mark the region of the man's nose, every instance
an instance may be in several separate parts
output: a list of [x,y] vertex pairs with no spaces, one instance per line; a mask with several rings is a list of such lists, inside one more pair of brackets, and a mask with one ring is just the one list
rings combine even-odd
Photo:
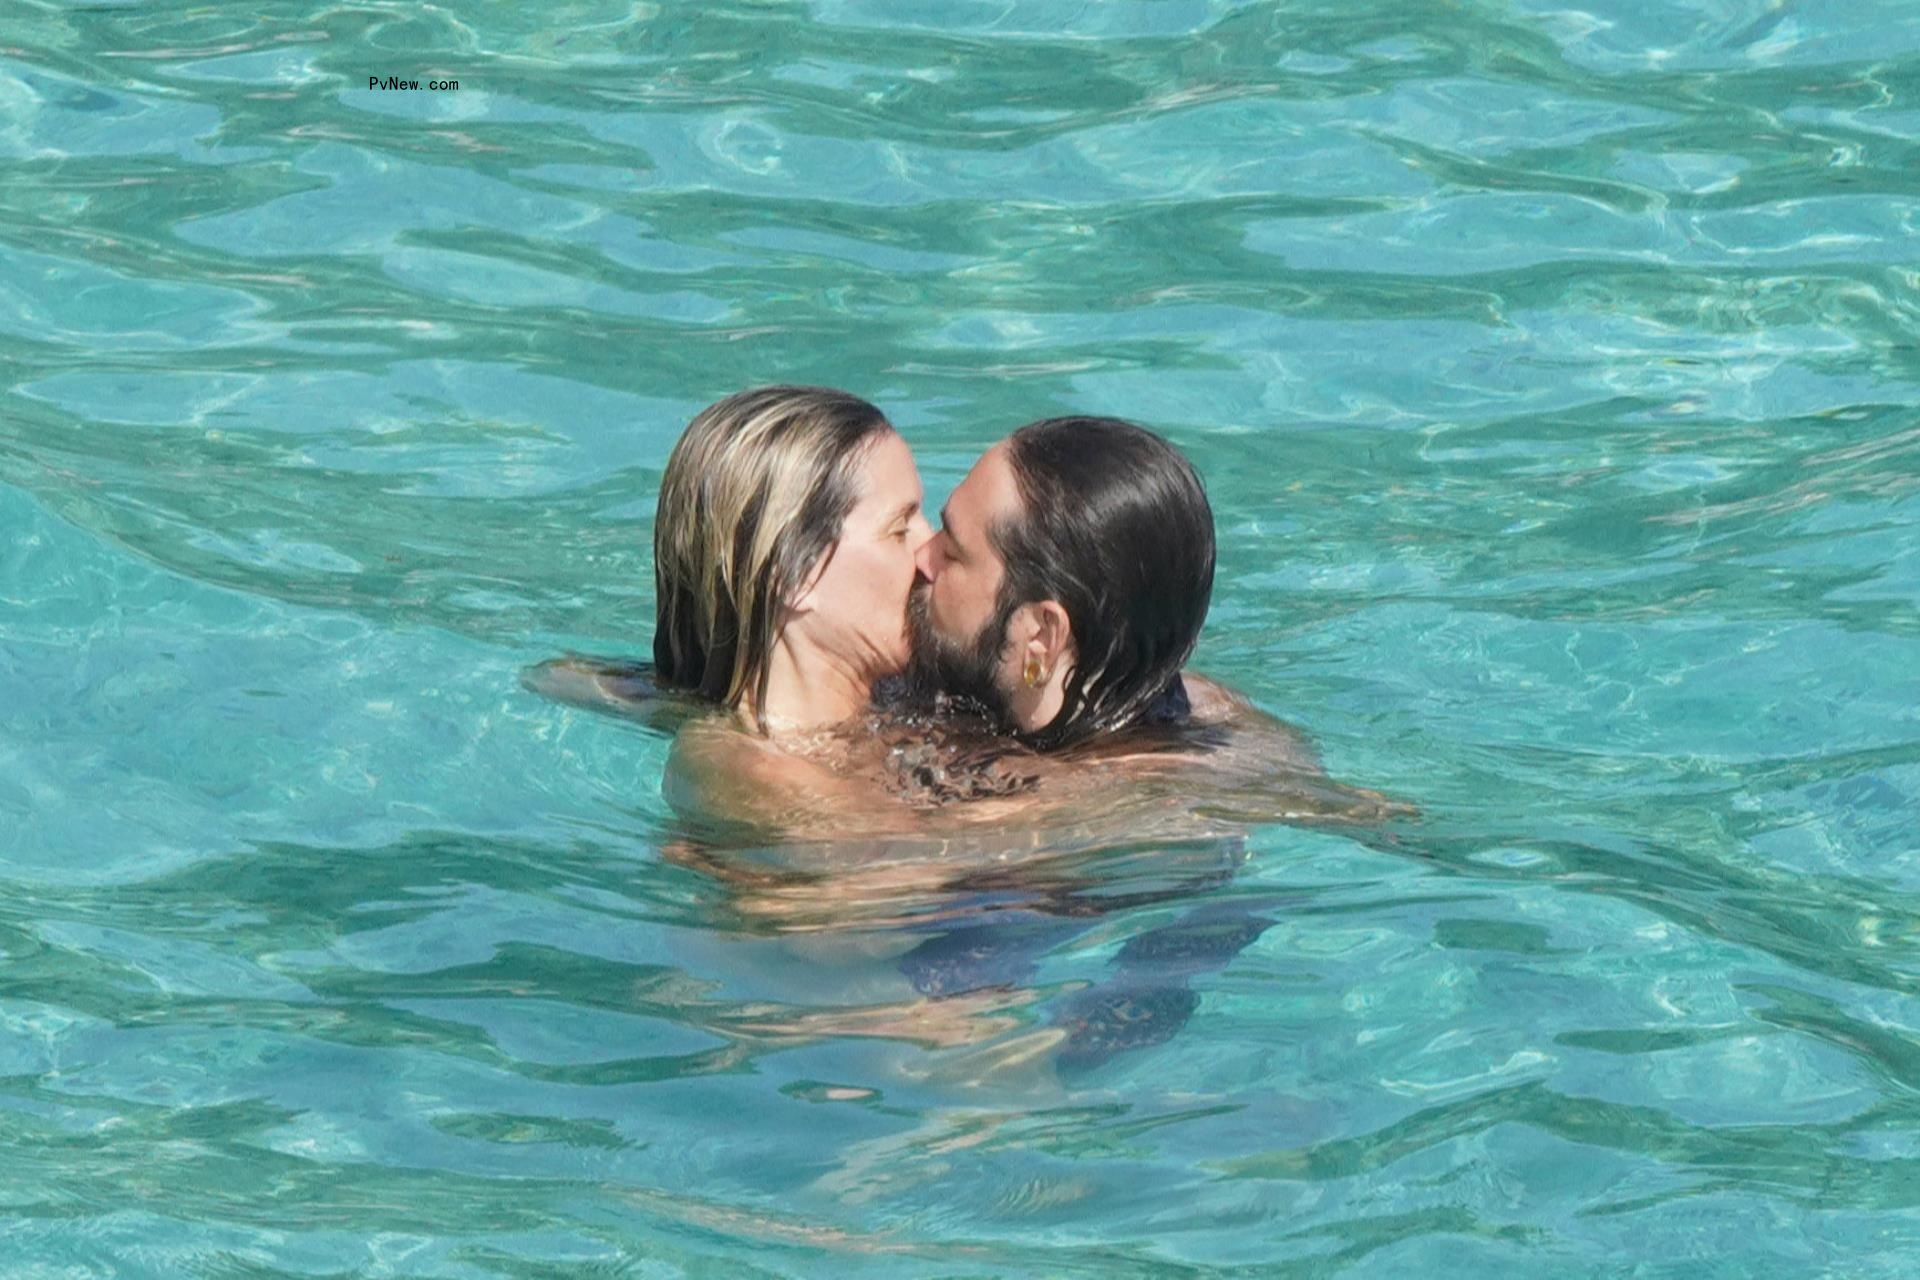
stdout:
[[931,584],[936,578],[939,570],[937,546],[938,534],[933,534],[924,540],[915,553],[915,564],[920,577]]

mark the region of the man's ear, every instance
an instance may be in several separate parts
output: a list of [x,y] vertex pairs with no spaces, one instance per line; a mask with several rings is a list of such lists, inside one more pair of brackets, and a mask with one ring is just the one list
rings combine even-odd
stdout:
[[1071,623],[1065,607],[1053,599],[1022,606],[1027,613],[1025,631],[1029,637],[1023,647],[1039,659],[1043,669],[1050,672],[1073,654],[1073,640]]

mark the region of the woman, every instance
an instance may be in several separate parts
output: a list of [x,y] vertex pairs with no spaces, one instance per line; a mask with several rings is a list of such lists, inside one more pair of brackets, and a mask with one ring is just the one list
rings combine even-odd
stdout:
[[833,732],[859,720],[870,706],[875,680],[903,671],[909,658],[906,601],[916,579],[916,554],[932,533],[921,511],[922,489],[910,450],[877,407],[849,393],[825,388],[783,385],[750,389],[722,399],[695,417],[675,447],[664,471],[654,527],[656,618],[651,686],[647,673],[576,660],[544,665],[529,678],[537,690],[575,702],[640,710],[659,720],[658,692],[678,690],[721,711],[687,721],[676,737],[663,789],[684,815],[805,829],[854,801],[886,798],[843,777],[845,741]]
[[663,476],[654,532],[657,615],[654,650],[657,679],[733,710],[743,730],[780,738],[810,733],[848,721],[869,705],[874,680],[903,669],[909,654],[904,609],[916,576],[916,551],[931,533],[921,512],[922,490],[911,452],[877,407],[842,391],[774,385],[730,395],[697,415],[675,447]]

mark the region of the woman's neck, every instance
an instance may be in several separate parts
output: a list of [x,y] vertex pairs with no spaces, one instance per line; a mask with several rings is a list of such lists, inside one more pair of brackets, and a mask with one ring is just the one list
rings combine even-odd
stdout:
[[844,723],[869,707],[872,678],[799,637],[782,636],[770,653],[765,702],[759,709],[770,733],[775,735],[813,732]]

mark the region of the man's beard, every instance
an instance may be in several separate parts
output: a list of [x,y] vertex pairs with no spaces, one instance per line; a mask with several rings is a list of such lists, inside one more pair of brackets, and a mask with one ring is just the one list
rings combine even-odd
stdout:
[[971,708],[1005,723],[1012,722],[1011,698],[996,681],[1010,611],[996,608],[994,616],[971,639],[955,643],[939,633],[930,620],[930,585],[920,581],[910,593],[907,610],[911,651],[907,682],[910,699],[923,706],[935,706],[944,698],[971,704]]

